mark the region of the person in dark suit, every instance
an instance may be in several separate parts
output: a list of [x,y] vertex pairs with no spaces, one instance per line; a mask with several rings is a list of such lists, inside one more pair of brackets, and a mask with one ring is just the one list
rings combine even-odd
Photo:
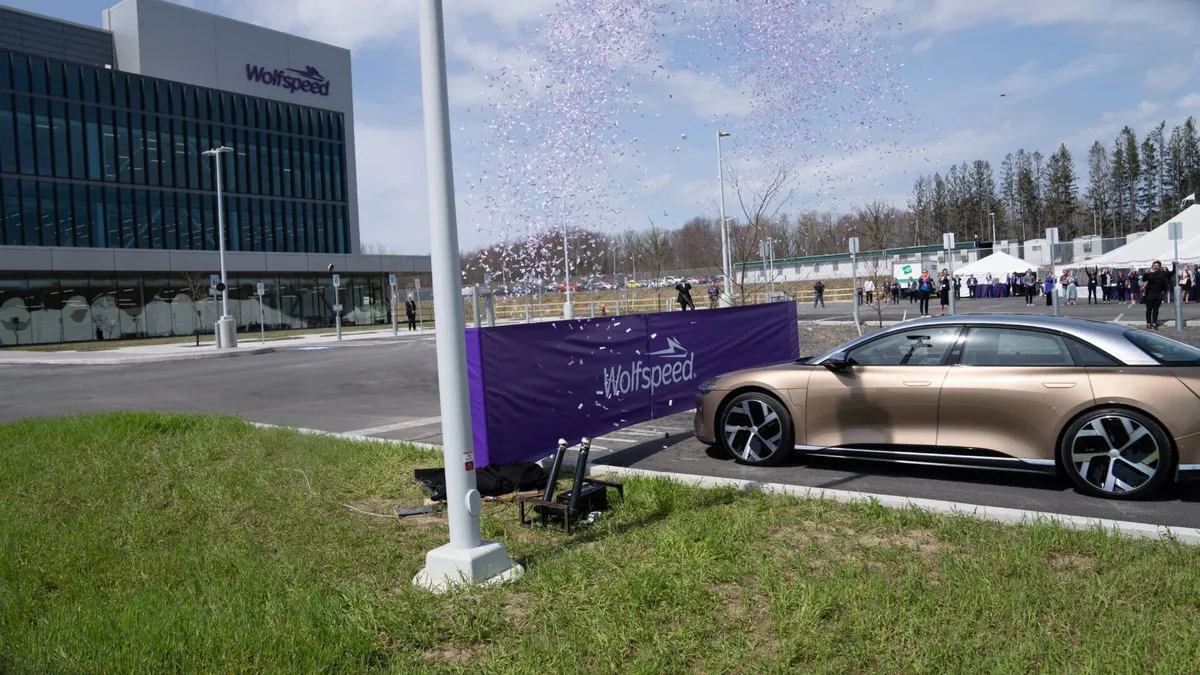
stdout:
[[415,300],[411,294],[409,294],[405,303],[405,309],[408,325],[408,331],[415,331],[417,328],[417,322],[416,318],[417,308]]
[[1148,328],[1157,329],[1159,325],[1158,315],[1164,297],[1173,285],[1176,272],[1175,267],[1169,272],[1163,269],[1160,261],[1154,261],[1150,270],[1144,273],[1141,278],[1143,286],[1143,295],[1146,308],[1146,322]]

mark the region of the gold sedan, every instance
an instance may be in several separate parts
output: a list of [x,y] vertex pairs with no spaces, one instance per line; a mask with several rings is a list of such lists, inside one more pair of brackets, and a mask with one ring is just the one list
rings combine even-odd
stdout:
[[1067,475],[1081,492],[1102,497],[1128,499],[1147,498],[1169,481],[1200,477],[1200,350],[1160,335],[1113,324],[1063,318],[1011,315],[981,315],[938,318],[905,323],[856,339],[828,353],[791,364],[738,371],[704,383],[697,398],[694,433],[703,442],[720,445],[740,463],[771,466],[796,453],[927,464],[1038,471]]

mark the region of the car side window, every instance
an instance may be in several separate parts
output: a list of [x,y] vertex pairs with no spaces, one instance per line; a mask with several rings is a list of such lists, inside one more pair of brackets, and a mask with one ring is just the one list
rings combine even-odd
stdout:
[[1074,354],[1077,363],[1082,366],[1089,367],[1112,367],[1121,366],[1120,362],[1106,354],[1077,340],[1069,339],[1068,343]]
[[1075,366],[1074,360],[1064,338],[1058,335],[1037,331],[1009,328],[972,328],[965,342],[960,363],[968,366],[991,367],[997,366],[1018,367]]
[[896,332],[856,347],[847,353],[848,361],[855,366],[933,366],[941,364],[945,356],[953,345],[960,330],[958,326],[935,326],[931,327],[917,327],[909,330]]

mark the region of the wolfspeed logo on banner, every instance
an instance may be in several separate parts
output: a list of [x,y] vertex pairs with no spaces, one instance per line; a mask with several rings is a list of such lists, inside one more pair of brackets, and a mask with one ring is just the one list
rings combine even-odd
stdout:
[[[278,69],[272,70],[259,66],[246,63],[246,70],[247,80],[259,82],[266,85],[277,86],[287,89],[292,93],[299,91],[309,92],[328,97],[330,89],[330,82],[324,78],[314,66],[306,66],[304,70],[290,69]],[[286,74],[290,72],[297,74],[297,78]]]
[[604,392],[606,399],[627,395],[633,392],[647,389],[651,391],[660,386],[690,381],[695,377],[694,362],[695,354],[687,350],[674,338],[667,338],[668,348],[649,353],[648,356],[666,359],[667,362],[655,365],[645,365],[639,360],[633,361],[628,367],[621,365],[604,368]]

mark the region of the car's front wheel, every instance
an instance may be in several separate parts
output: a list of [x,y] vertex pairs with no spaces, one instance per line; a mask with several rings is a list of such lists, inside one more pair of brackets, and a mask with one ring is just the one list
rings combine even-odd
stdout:
[[764,466],[776,464],[790,455],[793,445],[794,434],[791,416],[784,404],[773,396],[759,392],[749,392],[737,396],[723,408],[718,424],[717,435],[719,442],[736,461],[746,464]]
[[1175,453],[1169,438],[1159,424],[1147,416],[1135,411],[1119,408],[1105,408],[1089,412],[1074,421],[1065,431],[1059,451],[1063,468],[1081,492],[1095,496],[1118,499],[1140,499],[1152,496],[1168,479],[1175,463]]

